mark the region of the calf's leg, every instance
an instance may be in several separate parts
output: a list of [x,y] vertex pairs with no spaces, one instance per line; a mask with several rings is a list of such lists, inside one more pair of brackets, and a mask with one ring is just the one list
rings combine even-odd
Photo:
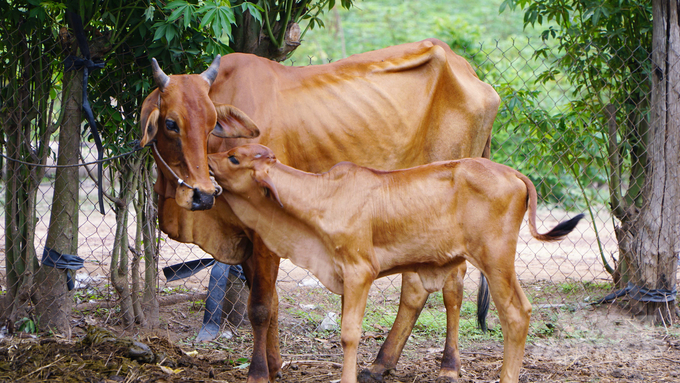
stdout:
[[280,370],[282,363],[279,346],[278,333],[278,299],[275,288],[276,281],[280,259],[266,248],[259,237],[255,236],[253,243],[253,254],[243,265],[246,276],[250,283],[250,294],[248,302],[248,314],[253,330],[253,353],[246,383],[262,383],[273,382]]
[[[357,379],[361,383],[382,383],[389,371],[395,369],[406,342],[430,294],[425,290],[417,273],[408,272],[402,274],[402,286],[399,309],[394,323],[373,364],[368,368],[362,370]],[[460,365],[458,349],[458,319],[464,291],[463,282],[467,267],[464,261],[454,269],[447,280],[443,292],[445,305],[447,309],[447,341],[442,362],[442,368],[438,382],[455,382],[458,376]]]
[[[506,268],[496,267],[490,267],[483,269],[488,279],[491,295],[498,311],[504,338],[504,355],[500,378],[500,383],[515,383],[519,381],[519,374],[523,358],[526,339],[528,333],[531,310],[531,305],[522,290],[515,273],[514,267],[510,266]],[[514,260],[514,248],[509,257]]]
[[466,262],[462,262],[458,267],[453,269],[453,271],[447,279],[443,291],[443,295],[447,316],[447,333],[445,346],[441,364],[441,369],[436,383],[450,383],[458,381],[461,364],[458,344],[459,336],[459,318],[464,292],[464,279],[467,268]]
[[361,371],[358,377],[359,383],[376,383],[384,381],[383,377],[388,374],[390,370],[395,369],[399,358],[407,340],[411,333],[416,321],[420,314],[429,295],[429,293],[424,289],[420,278],[417,273],[407,272],[402,274],[401,292],[400,301],[398,312],[393,325],[386,339],[381,347],[375,360],[371,366]]
[[351,272],[352,277],[344,280],[344,293],[342,297],[341,341],[343,349],[343,369],[341,379],[341,383],[353,383],[357,382],[357,355],[358,345],[361,338],[362,328],[362,321],[367,301],[368,293],[373,279],[368,272]]

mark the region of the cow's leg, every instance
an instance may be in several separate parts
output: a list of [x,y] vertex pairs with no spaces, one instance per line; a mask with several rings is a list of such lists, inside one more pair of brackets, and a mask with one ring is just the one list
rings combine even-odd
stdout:
[[[501,324],[504,338],[504,355],[500,378],[501,383],[513,383],[518,382],[520,369],[524,353],[526,338],[528,333],[531,310],[531,305],[521,288],[513,267],[510,265],[504,268],[496,266],[483,268],[484,272],[488,279],[491,295],[496,306]],[[513,252],[506,254],[509,259],[514,259],[514,247]]]
[[[352,270],[350,272],[351,278],[345,278],[344,283],[344,293],[342,297],[341,342],[343,349],[343,369],[341,379],[341,383],[353,383],[357,381],[357,355],[358,345],[361,338],[362,328],[362,321],[367,301],[368,293],[373,279],[370,273]],[[346,269],[344,273],[349,273]]]
[[398,312],[393,325],[376,358],[371,366],[361,371],[357,381],[364,383],[376,383],[384,381],[383,377],[389,373],[389,371],[395,369],[403,348],[411,333],[416,321],[422,310],[429,294],[424,288],[418,274],[413,272],[407,272],[402,274],[402,278],[400,302]]
[[275,287],[276,279],[278,274],[279,258],[269,251],[258,237],[256,236],[253,242],[253,254],[243,265],[244,271],[250,283],[250,294],[248,302],[248,313],[253,331],[253,353],[246,383],[264,383],[275,380],[282,364],[279,347],[278,336],[278,302]]
[[446,280],[443,290],[443,294],[444,302],[447,314],[447,334],[445,346],[441,364],[441,369],[437,381],[439,383],[457,382],[459,375],[461,365],[458,345],[459,335],[459,318],[464,292],[464,279],[467,267],[466,262],[462,262],[458,267],[454,268],[452,272]]
[[272,290],[273,294],[271,302],[271,313],[267,335],[267,357],[270,381],[270,382],[274,382],[276,378],[281,376],[282,359],[280,351],[279,334],[278,319],[279,305],[278,294],[276,288],[276,281],[279,268],[280,258],[274,254],[270,252],[271,261],[275,270],[272,271],[274,284]]

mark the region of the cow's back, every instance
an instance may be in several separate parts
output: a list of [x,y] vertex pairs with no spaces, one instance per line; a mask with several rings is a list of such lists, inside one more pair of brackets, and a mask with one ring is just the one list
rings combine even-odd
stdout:
[[330,64],[304,67],[289,67],[255,56],[243,54],[230,54],[221,59],[220,74],[211,88],[211,97],[215,102],[232,104],[249,115],[260,128],[261,136],[253,140],[234,139],[224,140],[219,148],[212,145],[211,151],[221,151],[248,142],[257,142],[270,147],[281,162],[306,171],[321,172],[344,160],[380,169],[398,169],[435,161],[482,155],[498,108],[499,98],[491,86],[480,81],[468,63],[440,41],[433,40],[401,45],[356,55]]

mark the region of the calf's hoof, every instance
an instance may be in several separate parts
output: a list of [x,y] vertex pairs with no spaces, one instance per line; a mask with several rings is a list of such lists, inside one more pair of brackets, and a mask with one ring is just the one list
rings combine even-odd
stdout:
[[441,369],[437,378],[434,383],[459,383],[459,378],[458,380],[459,375],[458,371],[451,369],[450,369],[445,368]]
[[283,378],[283,376],[281,370],[279,370],[274,374],[270,374],[270,383],[272,383],[279,379]]
[[453,377],[447,376],[439,376],[435,381],[435,383],[458,383],[459,381],[458,379]]
[[249,375],[245,383],[274,383],[270,381],[268,377],[261,377],[257,378],[250,376]]
[[384,375],[388,375],[389,371],[385,371],[384,373],[376,373],[372,372],[368,369],[363,369],[359,374],[357,378],[358,383],[384,383]]

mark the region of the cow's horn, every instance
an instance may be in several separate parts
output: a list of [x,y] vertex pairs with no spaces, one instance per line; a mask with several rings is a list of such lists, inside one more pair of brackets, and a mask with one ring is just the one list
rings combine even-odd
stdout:
[[221,56],[217,55],[207,70],[202,73],[201,76],[202,77],[207,81],[209,85],[212,85],[218,74],[218,71],[220,63]]
[[155,58],[152,58],[151,61],[154,80],[162,93],[170,82],[170,78],[163,72]]

